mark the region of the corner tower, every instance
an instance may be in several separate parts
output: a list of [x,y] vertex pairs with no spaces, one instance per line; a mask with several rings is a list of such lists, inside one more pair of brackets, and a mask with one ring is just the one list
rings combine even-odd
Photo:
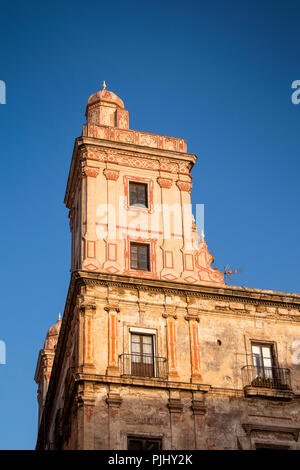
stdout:
[[129,113],[124,108],[123,101],[115,94],[107,90],[104,82],[102,91],[93,94],[89,99],[86,110],[87,123],[83,127],[82,136],[76,139],[65,197],[65,205],[69,208],[70,225],[72,236],[71,270],[81,270],[181,282],[192,284],[206,283],[217,285],[223,284],[223,275],[211,266],[213,258],[208,252],[204,238],[200,241],[193,219],[191,204],[192,177],[190,172],[196,160],[196,155],[187,153],[185,139],[129,130]]

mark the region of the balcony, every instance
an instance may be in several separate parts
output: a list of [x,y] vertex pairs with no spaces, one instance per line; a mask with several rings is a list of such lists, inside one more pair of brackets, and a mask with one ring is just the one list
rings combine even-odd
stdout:
[[250,397],[256,396],[279,399],[291,399],[292,395],[290,369],[286,368],[272,367],[261,367],[249,365],[242,368],[242,379],[245,396]]
[[155,378],[162,379],[166,380],[168,376],[168,368],[167,359],[162,357],[158,357],[150,355],[133,353],[135,354],[123,354],[119,356],[120,366],[120,370],[121,376],[126,376],[144,378]]

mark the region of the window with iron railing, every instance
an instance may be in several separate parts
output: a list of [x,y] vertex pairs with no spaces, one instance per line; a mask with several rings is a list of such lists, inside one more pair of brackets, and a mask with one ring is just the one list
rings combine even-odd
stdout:
[[279,367],[275,352],[275,345],[271,343],[266,343],[252,342],[251,347],[251,363],[242,368],[242,378],[244,387],[263,388],[282,390],[291,390],[290,369]]
[[120,369],[121,375],[130,376],[149,378],[155,378],[166,379],[168,374],[167,359],[162,357],[155,356],[155,335],[151,334],[143,334],[131,333],[130,338],[130,353],[124,353],[119,356],[120,364]]
[[131,371],[132,375],[139,376],[145,376],[154,377],[154,340],[153,335],[139,334],[131,334]]

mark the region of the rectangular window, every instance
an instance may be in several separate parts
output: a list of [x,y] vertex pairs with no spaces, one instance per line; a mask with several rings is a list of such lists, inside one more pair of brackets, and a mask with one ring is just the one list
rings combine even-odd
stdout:
[[147,244],[135,243],[131,242],[130,245],[130,265],[131,269],[136,269],[141,270],[150,271],[150,266],[149,245]]
[[252,356],[254,371],[256,377],[261,377],[264,379],[272,379],[274,376],[274,369],[276,366],[275,358],[274,345],[272,344],[252,343],[251,348],[252,346]]
[[161,450],[162,448],[162,440],[158,438],[148,438],[144,437],[144,438],[132,436],[128,436],[128,450],[147,450],[154,451]]
[[154,354],[153,335],[131,333],[131,375],[137,376],[148,377],[154,377]]
[[134,182],[130,182],[129,185],[130,202],[130,206],[134,206],[147,208],[148,206],[148,191],[147,184]]

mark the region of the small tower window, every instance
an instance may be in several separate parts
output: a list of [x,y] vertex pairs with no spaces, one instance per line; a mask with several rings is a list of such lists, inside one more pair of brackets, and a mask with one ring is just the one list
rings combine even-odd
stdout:
[[134,182],[130,182],[129,184],[130,202],[130,206],[134,206],[148,208],[148,195],[147,184]]
[[131,269],[143,270],[150,271],[150,266],[149,245],[147,244],[135,243],[131,242],[130,245],[130,263]]

